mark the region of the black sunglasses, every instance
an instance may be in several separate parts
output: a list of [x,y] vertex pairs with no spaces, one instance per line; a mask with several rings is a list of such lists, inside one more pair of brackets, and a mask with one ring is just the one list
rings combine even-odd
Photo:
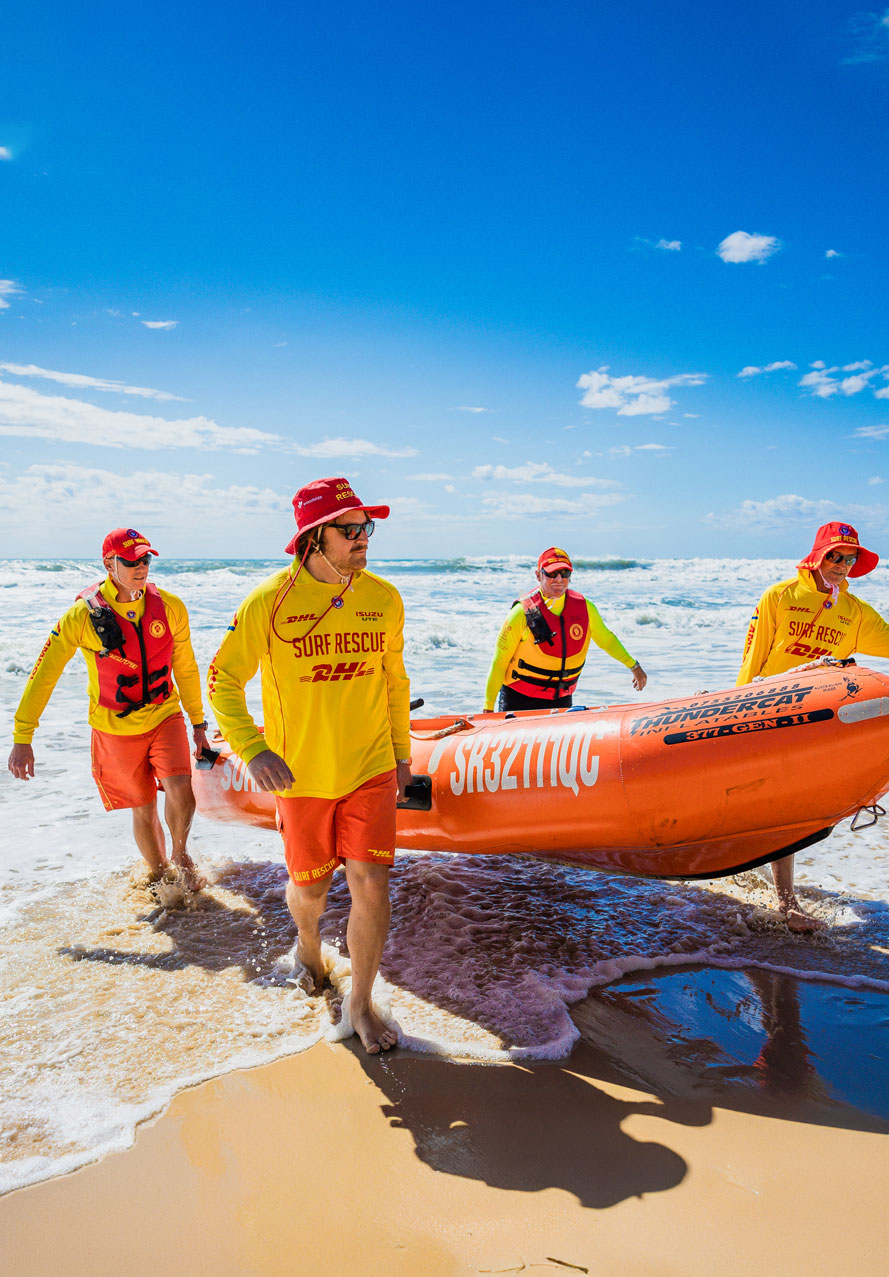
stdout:
[[854,566],[857,561],[858,554],[843,555],[835,551],[828,551],[824,556],[824,560],[831,563],[844,565],[849,567]]
[[557,578],[570,579],[572,573],[572,569],[557,569],[551,572],[547,571],[546,569],[542,569],[544,576],[551,580]]
[[360,523],[341,524],[333,523],[330,526],[343,535],[348,541],[357,541],[363,532],[368,538],[373,534],[375,527],[375,520],[367,520]]
[[114,556],[118,562],[122,564],[128,568],[133,569],[139,566],[147,566],[151,561],[151,554],[146,554],[134,560],[131,560],[119,555]]

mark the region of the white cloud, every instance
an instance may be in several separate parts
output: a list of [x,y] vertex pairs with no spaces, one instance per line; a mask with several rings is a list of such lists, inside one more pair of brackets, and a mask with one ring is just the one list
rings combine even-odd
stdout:
[[529,493],[518,495],[511,491],[492,494],[484,497],[482,503],[491,515],[513,518],[519,509],[523,518],[546,515],[575,516],[587,516],[607,507],[621,502],[625,499],[620,493],[584,493],[574,499],[562,498],[548,498]]
[[[828,367],[820,360],[811,364],[813,371],[804,375],[798,384],[817,398],[830,398],[839,393],[848,397],[858,393],[869,386],[872,378],[879,375],[885,376],[889,370],[889,365],[875,369],[868,360],[851,363],[841,368],[837,366]],[[875,398],[889,398],[889,388],[874,390]],[[848,372],[854,374],[843,378],[834,376],[839,372]]]
[[170,320],[160,321],[151,321],[141,320],[141,322],[147,329],[162,330],[170,330],[176,327],[179,321]]
[[737,231],[727,236],[718,246],[718,254],[724,262],[731,263],[764,262],[781,248],[781,242],[775,237],[749,233],[744,231]]
[[874,375],[874,372],[870,372],[847,377],[840,382],[840,390],[844,395],[849,396],[857,393],[866,388],[869,380]]
[[642,236],[636,236],[634,240],[634,244],[636,251],[643,249],[653,249],[662,251],[677,252],[681,251],[682,244],[680,240],[668,240],[662,237],[656,241]]
[[619,415],[651,415],[667,412],[675,403],[666,392],[673,386],[704,384],[707,374],[680,374],[669,378],[654,379],[643,376],[610,377],[607,365],[583,375],[575,385],[585,391],[579,404],[590,409],[616,408]]
[[674,449],[672,447],[656,443],[649,443],[640,445],[620,445],[609,448],[610,454],[615,456],[630,457],[634,452],[645,451],[669,451]]
[[421,482],[432,481],[430,482],[451,480],[455,477],[447,473],[418,473],[405,476],[407,481],[416,481]]
[[346,458],[373,455],[395,458],[417,456],[418,452],[414,447],[394,448],[379,445],[364,439],[349,439],[338,437],[331,439],[326,439],[310,445],[289,444],[288,449],[302,456],[318,458]]
[[799,382],[799,386],[809,390],[814,397],[829,398],[836,394],[839,388],[839,383],[829,375],[830,370],[819,369],[804,375]]
[[130,386],[122,382],[96,378],[84,375],[47,370],[34,365],[23,365],[0,362],[0,370],[21,377],[34,377],[49,380],[76,388],[115,392],[133,396],[155,399],[161,401],[184,401],[181,397],[165,391],[142,387]]
[[885,479],[876,475],[869,478],[867,482],[869,486],[874,486],[883,484],[885,481]]
[[12,160],[12,152],[8,147],[4,146],[0,146],[0,160]]
[[763,531],[774,531],[803,521],[819,523],[825,521],[838,510],[834,502],[827,500],[814,501],[795,494],[785,494],[762,501],[746,499],[736,511],[708,514],[707,521],[721,526],[751,528]]
[[797,370],[797,365],[790,361],[776,361],[764,366],[745,366],[737,375],[738,378],[748,378],[754,376],[781,370]]
[[460,405],[455,410],[475,414],[489,413],[494,411],[488,408],[479,406]]
[[372,455],[391,457],[417,456],[415,448],[391,448],[362,439],[327,439],[308,445],[299,444],[279,435],[247,427],[225,427],[203,416],[173,420],[125,411],[111,410],[67,397],[46,395],[31,388],[0,381],[0,435],[51,439],[62,443],[149,450],[192,448],[207,451],[226,449],[241,453],[253,453],[268,449],[314,458],[345,458]]
[[13,280],[5,279],[0,279],[0,309],[9,308],[10,302],[5,298],[15,295],[23,293],[24,289]]
[[491,439],[494,442],[499,444],[506,445],[510,443],[510,440],[499,436],[492,436]]
[[889,425],[880,425],[878,426],[865,426],[857,428],[851,437],[855,438],[875,440],[881,440],[889,437]]
[[851,53],[842,60],[847,64],[878,62],[889,58],[889,9],[880,14],[869,11],[858,12],[852,20],[851,29],[853,44]]
[[445,484],[445,491],[452,494],[457,492],[456,486],[452,483],[447,483],[449,484]]
[[237,512],[239,523],[252,519],[275,521],[285,519],[291,507],[290,494],[279,494],[270,489],[237,484],[225,488],[213,487],[213,476],[206,474],[181,474],[168,470],[127,471],[121,475],[105,469],[65,463],[50,465],[34,465],[12,479],[0,470],[0,526],[11,536],[26,537],[33,523],[33,534],[44,537],[48,528],[64,526],[67,538],[83,534],[94,539],[97,528],[127,524],[152,524],[152,540],[160,527],[181,529],[185,533],[206,521],[217,521],[220,511]]
[[279,436],[250,428],[226,428],[205,417],[172,420],[124,411],[109,410],[92,404],[60,396],[45,395],[31,388],[0,381],[0,435],[53,439],[62,443],[151,450],[187,447],[208,450],[226,448],[241,452],[257,452],[261,446],[289,449],[288,443]]
[[527,462],[523,465],[511,468],[501,465],[481,465],[474,468],[471,477],[487,481],[538,482],[565,487],[616,487],[615,481],[586,476],[572,475],[555,471],[548,463],[539,463]]
[[831,259],[843,257],[845,255],[833,249],[828,249],[825,254],[825,259]]

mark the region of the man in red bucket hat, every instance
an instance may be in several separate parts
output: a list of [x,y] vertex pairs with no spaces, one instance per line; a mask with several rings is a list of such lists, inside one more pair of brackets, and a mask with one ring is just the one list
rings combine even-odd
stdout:
[[[781,674],[824,657],[843,658],[858,654],[889,658],[889,625],[871,606],[848,591],[847,578],[864,576],[878,565],[879,555],[861,546],[857,531],[850,523],[835,521],[818,528],[811,551],[798,563],[796,576],[777,583],[764,592],[749,624],[737,686],[747,684],[755,678]],[[815,931],[824,925],[803,911],[794,892],[794,857],[789,855],[774,862],[772,868],[780,909],[791,931]]]
[[[398,1036],[372,1005],[372,991],[389,925],[388,871],[394,862],[396,801],[410,779],[409,686],[403,663],[403,604],[395,587],[366,569],[368,546],[376,521],[389,516],[389,507],[362,504],[346,478],[328,478],[304,485],[292,499],[297,530],[287,547],[294,560],[254,589],[238,610],[209,670],[209,699],[222,732],[260,790],[274,793],[288,871],[287,902],[298,931],[297,951],[304,989],[320,993],[326,972],[321,947],[320,923],[334,871],[343,864],[352,901],[347,933],[353,987],[344,1010],[369,1054],[390,1050]],[[246,707],[245,686],[261,668],[264,729],[259,728]]]

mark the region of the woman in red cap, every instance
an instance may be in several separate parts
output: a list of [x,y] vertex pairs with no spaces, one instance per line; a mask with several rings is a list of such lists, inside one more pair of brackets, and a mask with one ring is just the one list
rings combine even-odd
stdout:
[[559,547],[550,547],[539,556],[536,573],[540,588],[514,604],[501,629],[486,686],[484,712],[492,712],[496,698],[500,711],[569,707],[591,642],[595,642],[600,648],[631,671],[635,690],[642,691],[648,679],[643,669],[607,627],[595,606],[578,592],[568,588],[574,567],[567,553]]
[[[749,625],[737,685],[749,684],[755,678],[781,674],[824,657],[843,659],[856,653],[889,658],[889,624],[868,604],[848,591],[847,577],[861,577],[876,568],[880,556],[860,545],[857,529],[845,522],[830,522],[818,529],[811,552],[799,562],[796,576],[769,587],[762,596]],[[794,857],[790,854],[774,862],[772,868],[780,909],[791,931],[817,931],[824,925],[803,911],[793,889]]]

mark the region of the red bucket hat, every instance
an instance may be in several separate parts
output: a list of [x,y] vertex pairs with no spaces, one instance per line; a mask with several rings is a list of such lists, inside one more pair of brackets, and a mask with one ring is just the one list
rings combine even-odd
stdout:
[[563,549],[556,547],[550,547],[540,554],[537,564],[538,570],[546,570],[555,567],[567,568],[573,572],[573,565],[567,553]]
[[104,539],[102,546],[102,559],[115,554],[128,559],[136,559],[147,553],[158,556],[158,552],[152,548],[148,539],[133,528],[118,528],[108,533]]
[[298,539],[305,532],[335,519],[345,510],[363,510],[373,519],[384,519],[389,516],[390,507],[386,505],[371,506],[363,504],[354,492],[349,481],[341,476],[316,480],[299,489],[293,499],[294,515],[298,530],[285,549],[290,554],[295,552]]
[[832,522],[821,526],[817,531],[812,549],[798,564],[798,568],[816,569],[820,567],[826,553],[831,550],[855,551],[859,557],[848,573],[849,577],[860,577],[872,571],[879,562],[879,557],[876,553],[861,546],[859,540],[857,531],[851,524],[840,522]]

